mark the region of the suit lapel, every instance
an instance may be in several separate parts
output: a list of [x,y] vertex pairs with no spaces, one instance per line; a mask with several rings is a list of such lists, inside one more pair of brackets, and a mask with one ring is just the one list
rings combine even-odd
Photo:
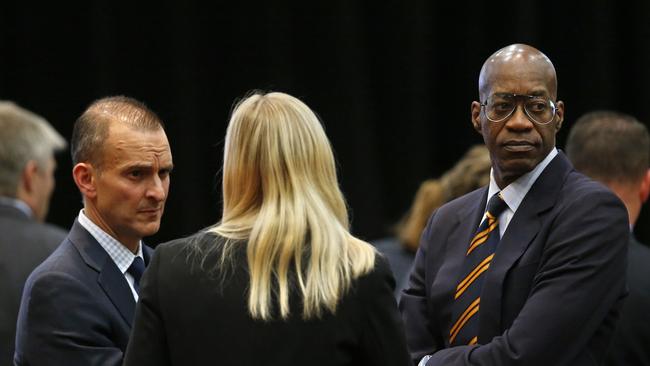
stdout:
[[565,156],[560,152],[540,175],[527,194],[508,225],[503,237],[500,241],[493,261],[487,274],[481,296],[479,343],[486,342],[501,333],[501,315],[503,296],[503,286],[507,273],[516,263],[532,242],[540,230],[545,214],[554,206],[567,174],[572,168]]
[[130,327],[132,325],[135,309],[135,302],[133,295],[125,277],[111,258],[91,234],[86,231],[76,219],[70,232],[69,239],[78,250],[86,264],[98,273],[97,282],[107,296]]
[[487,200],[488,189],[486,187],[476,192],[476,199],[473,204],[467,206],[459,210],[456,216],[457,222],[453,231],[449,237],[449,243],[461,243],[462,258],[464,261],[465,253],[478,227],[483,216]]

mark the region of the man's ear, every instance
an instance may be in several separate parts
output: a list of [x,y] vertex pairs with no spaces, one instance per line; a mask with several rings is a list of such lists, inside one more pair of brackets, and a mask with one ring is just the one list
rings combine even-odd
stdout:
[[650,169],[648,169],[645,175],[642,180],[639,193],[640,194],[640,198],[642,203],[645,203],[650,195]]
[[471,114],[472,124],[475,130],[480,134],[482,134],[481,122],[480,120],[481,106],[479,102],[473,101],[471,105]]
[[34,185],[34,178],[39,172],[38,164],[33,160],[29,160],[25,166],[22,172],[22,185],[21,189],[27,194],[31,194],[36,188]]
[[75,183],[80,191],[84,197],[92,198],[96,197],[95,176],[97,173],[96,169],[92,165],[88,163],[77,163],[73,168],[72,173]]
[[556,132],[558,132],[561,128],[563,124],[564,119],[564,115],[565,109],[563,101],[557,101],[556,106],[556,113],[558,120],[558,121],[555,126]]

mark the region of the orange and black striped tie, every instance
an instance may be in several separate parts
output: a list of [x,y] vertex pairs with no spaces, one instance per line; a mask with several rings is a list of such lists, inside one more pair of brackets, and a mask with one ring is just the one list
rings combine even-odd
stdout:
[[507,206],[498,192],[490,200],[482,222],[468,247],[460,279],[455,290],[452,314],[452,324],[449,334],[449,342],[451,346],[476,344],[478,340],[480,297],[485,275],[494,257],[497,246],[500,239],[498,218]]

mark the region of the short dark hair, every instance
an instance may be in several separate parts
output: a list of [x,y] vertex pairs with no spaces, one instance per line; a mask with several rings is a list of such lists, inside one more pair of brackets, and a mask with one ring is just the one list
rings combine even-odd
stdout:
[[650,165],[650,138],[647,128],[635,118],[629,115],[614,111],[595,111],[586,114],[578,119],[569,134],[566,148],[568,156],[577,170],[599,181],[608,182],[634,183],[639,181],[646,173]]
[[164,125],[158,116],[143,103],[132,98],[123,96],[112,96],[95,100],[76,121],[73,129],[71,141],[71,152],[73,164],[86,161],[99,167],[102,162],[100,153],[104,142],[108,136],[110,122],[124,123],[135,129],[149,131],[164,129]]

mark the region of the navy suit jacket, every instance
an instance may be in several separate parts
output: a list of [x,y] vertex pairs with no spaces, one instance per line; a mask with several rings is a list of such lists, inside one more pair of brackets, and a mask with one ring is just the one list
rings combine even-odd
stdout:
[[529,365],[596,365],[601,363],[615,325],[618,310],[625,293],[626,254],[629,231],[626,209],[617,197],[606,188],[574,170],[563,153],[559,153],[544,170],[525,197],[512,219],[498,246],[494,260],[485,275],[480,304],[478,345],[449,347],[449,331],[453,322],[452,315],[453,294],[459,278],[467,247],[478,226],[486,203],[487,188],[477,190],[451,202],[434,212],[424,231],[408,287],[402,295],[400,306],[405,324],[412,361],[416,364],[424,355],[433,354],[427,365]]
[[[105,250],[76,220],[67,237],[55,251],[39,266],[32,273],[27,280],[23,294],[17,327],[15,359],[15,365],[63,365],[67,366],[120,365],[127,345],[135,310],[135,303],[132,292],[124,276]],[[143,251],[145,262],[149,261],[153,250],[145,246]]]

